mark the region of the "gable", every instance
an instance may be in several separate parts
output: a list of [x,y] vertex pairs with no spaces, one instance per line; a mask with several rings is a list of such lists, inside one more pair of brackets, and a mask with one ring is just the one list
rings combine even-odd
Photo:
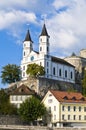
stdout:
[[52,98],[52,102],[59,102],[55,97],[49,90],[44,97],[42,101],[42,102],[46,104],[50,101],[51,101]]
[[36,93],[30,89],[28,88],[30,87],[28,87],[23,84],[22,85],[15,89],[10,95],[34,95]]

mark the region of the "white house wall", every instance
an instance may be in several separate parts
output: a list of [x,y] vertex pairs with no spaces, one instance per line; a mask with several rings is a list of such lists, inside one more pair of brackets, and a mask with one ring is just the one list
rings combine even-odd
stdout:
[[[59,120],[59,110],[60,112],[59,107],[59,103],[55,97],[50,93],[50,90],[45,97],[43,101],[43,102],[49,111],[49,108],[51,108],[51,112],[49,113],[51,113],[51,117],[52,121],[50,122],[56,123],[54,122],[59,122],[60,118]],[[56,110],[55,108],[56,106]],[[50,95],[51,95],[51,96],[50,97]]]

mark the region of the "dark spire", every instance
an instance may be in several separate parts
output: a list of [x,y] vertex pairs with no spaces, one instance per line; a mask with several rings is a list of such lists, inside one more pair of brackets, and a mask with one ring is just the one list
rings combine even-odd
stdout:
[[33,42],[31,39],[30,33],[28,29],[24,42],[25,41],[29,41]]
[[48,36],[49,38],[48,32],[47,34],[47,30],[45,25],[44,23],[41,34],[40,36]]

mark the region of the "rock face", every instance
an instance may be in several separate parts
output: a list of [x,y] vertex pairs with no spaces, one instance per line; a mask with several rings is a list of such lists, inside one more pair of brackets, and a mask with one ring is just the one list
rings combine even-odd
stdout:
[[34,92],[36,92],[42,96],[50,89],[54,89],[64,91],[77,91],[81,92],[82,89],[80,85],[72,83],[60,81],[55,80],[51,79],[44,78],[40,77],[41,78],[28,78],[28,80],[21,81],[19,82],[14,83],[16,84],[11,84],[9,87],[10,91],[12,89],[13,90],[17,87],[18,87],[22,84],[24,84],[30,88],[31,89],[36,91]]

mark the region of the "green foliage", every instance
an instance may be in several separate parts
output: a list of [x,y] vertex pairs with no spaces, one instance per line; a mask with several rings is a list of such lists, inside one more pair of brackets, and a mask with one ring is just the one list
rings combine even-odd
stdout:
[[40,118],[46,113],[46,109],[43,103],[41,103],[41,102],[38,98],[34,97],[32,97],[30,98],[26,100],[24,100],[26,101],[21,104],[19,109],[18,112],[22,120],[28,122],[32,122],[38,119],[39,118]]
[[86,95],[86,69],[84,72],[84,76],[82,82],[82,93],[85,97]]
[[27,68],[26,73],[30,75],[32,77],[36,77],[41,76],[45,74],[44,67],[35,63],[33,64],[29,64]]
[[3,84],[8,83],[12,83],[20,80],[21,78],[21,72],[20,67],[14,64],[9,64],[3,67],[1,72],[2,74],[1,73],[2,82]]
[[3,90],[5,89],[1,89],[0,92],[0,114],[3,115],[12,115],[17,114],[17,109],[14,105],[10,104],[9,99],[9,95]]

